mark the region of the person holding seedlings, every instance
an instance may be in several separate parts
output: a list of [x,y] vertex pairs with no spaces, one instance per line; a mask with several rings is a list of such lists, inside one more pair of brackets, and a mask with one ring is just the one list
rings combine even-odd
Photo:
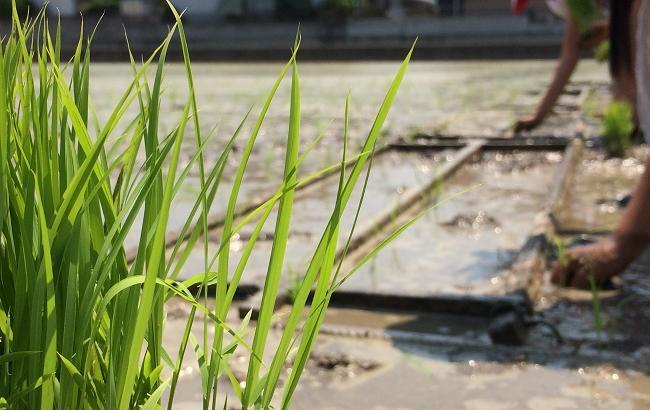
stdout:
[[[608,238],[595,244],[574,248],[567,251],[567,261],[564,265],[556,264],[552,278],[555,283],[580,288],[589,288],[591,278],[598,284],[603,284],[613,277],[620,274],[650,246],[650,157],[646,162],[645,170],[615,232]],[[618,50],[610,55],[612,66],[625,70],[636,71],[637,109],[640,123],[646,132],[646,140],[650,141],[650,57],[650,0],[635,0],[633,16],[636,16],[636,24],[628,24],[623,20],[616,22],[613,14],[611,20],[613,30],[623,29],[624,33],[613,33],[612,38],[619,42],[611,50]],[[636,26],[636,46],[632,46],[632,36],[628,35],[631,26]],[[636,47],[636,56],[632,51]]]
[[[546,0],[547,6],[557,16],[565,20],[565,30],[562,43],[561,52],[553,78],[535,112],[519,119],[514,126],[514,132],[529,131],[540,125],[550,113],[571,77],[578,63],[582,50],[596,47],[608,38],[609,25],[602,11],[602,1],[598,1],[598,5],[592,0]],[[620,81],[615,81],[615,90],[616,98],[624,98],[632,102],[634,97],[625,91],[630,89],[629,78],[634,77],[628,74],[627,78],[620,78]],[[525,8],[527,0],[512,0],[513,11],[520,14]],[[617,10],[625,10],[624,3],[630,3],[634,0],[618,0],[613,2],[612,6]],[[631,89],[634,90],[633,83]]]

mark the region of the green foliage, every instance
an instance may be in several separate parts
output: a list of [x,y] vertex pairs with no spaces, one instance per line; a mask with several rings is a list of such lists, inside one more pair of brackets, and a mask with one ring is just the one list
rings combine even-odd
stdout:
[[569,264],[569,258],[566,252],[567,248],[565,241],[561,238],[556,236],[552,239],[557,253],[557,258],[558,262],[562,268],[567,268]]
[[615,156],[623,156],[631,144],[631,135],[634,129],[633,118],[633,109],[628,103],[619,101],[611,103],[605,115],[603,131],[603,139],[605,147],[609,154]]
[[592,27],[593,23],[603,18],[602,13],[594,0],[567,0],[566,2],[572,18],[581,32],[586,32]]
[[560,281],[560,286],[568,286],[567,279],[567,271],[571,261],[569,256],[567,254],[567,245],[565,240],[558,236],[554,236],[552,239],[554,248],[556,254],[557,262],[559,265],[561,274]]
[[[0,41],[0,406],[20,409],[83,408],[101,409],[158,408],[165,393],[171,409],[187,347],[194,351],[200,371],[204,408],[215,408],[219,375],[226,375],[243,407],[270,407],[273,399],[287,409],[318,332],[332,292],[346,279],[337,280],[342,261],[335,267],[340,218],[364,169],[367,178],[374,149],[410,59],[411,51],[398,70],[360,151],[349,158],[344,148],[334,211],[297,289],[289,319],[270,364],[263,363],[272,314],[278,294],[291,220],[294,191],[329,169],[299,180],[296,172],[310,150],[298,155],[300,136],[300,82],[296,57],[300,42],[274,82],[248,136],[230,194],[218,251],[208,251],[207,214],[217,196],[228,158],[248,116],[223,145],[216,161],[208,167],[202,154],[209,136],[202,135],[188,46],[179,14],[172,8],[176,22],[162,44],[141,65],[131,56],[133,78],[104,124],[90,127],[90,40],[81,39],[70,62],[61,62],[60,27],[52,35],[44,16],[22,23],[14,6],[12,32]],[[287,72],[291,73],[291,93],[284,174],[274,195],[247,216],[235,218],[239,194],[250,156],[274,97]],[[224,323],[238,285],[261,231],[276,205],[278,212],[260,312],[251,347],[246,341],[248,317],[235,329]],[[189,94],[183,110],[169,135],[158,132],[167,51],[174,35],[180,39]],[[166,244],[166,232],[173,201],[188,174],[197,167],[201,187],[176,243]],[[165,318],[164,303],[175,296],[192,306],[177,354],[173,357],[162,343]],[[231,237],[249,223],[255,226],[232,275],[228,277]],[[204,273],[183,281],[176,280],[184,264],[201,239],[204,244]],[[250,366],[243,390],[230,369],[228,360],[238,348],[248,353]],[[279,373],[296,342],[298,348],[282,397],[277,396]],[[133,262],[127,262],[124,242],[131,231],[139,234],[139,249]],[[194,128],[194,152],[181,167],[181,150],[187,128]],[[215,310],[206,308],[207,286],[216,283]],[[198,338],[191,332],[197,313],[203,316],[203,337]],[[391,241],[418,218],[398,228],[391,236]],[[315,289],[313,304],[307,308],[307,297]],[[348,104],[346,100],[345,119],[347,140]],[[187,289],[198,284],[198,295]],[[373,254],[390,242],[384,241]]]
[[604,322],[602,317],[602,313],[600,295],[600,291],[598,287],[595,279],[593,275],[590,275],[589,280],[591,293],[592,313],[595,328],[599,336],[601,334],[604,328]]
[[596,48],[594,52],[594,57],[597,62],[602,63],[606,62],[609,60],[610,50],[610,44],[608,40],[604,40],[606,41],[601,42]]

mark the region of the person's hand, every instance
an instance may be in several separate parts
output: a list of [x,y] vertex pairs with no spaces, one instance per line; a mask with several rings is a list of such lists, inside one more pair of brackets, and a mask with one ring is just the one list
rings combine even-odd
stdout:
[[521,118],[517,121],[513,127],[514,132],[516,133],[524,131],[529,131],[535,128],[541,124],[542,120],[538,116],[534,115],[528,115]]
[[561,286],[568,286],[583,289],[589,289],[591,285],[590,280],[592,277],[598,287],[608,283],[611,278],[622,273],[631,262],[630,258],[624,254],[623,249],[617,240],[610,238],[594,244],[578,247],[567,250],[566,255],[566,262],[563,267],[559,262],[554,263],[552,274],[552,282]]

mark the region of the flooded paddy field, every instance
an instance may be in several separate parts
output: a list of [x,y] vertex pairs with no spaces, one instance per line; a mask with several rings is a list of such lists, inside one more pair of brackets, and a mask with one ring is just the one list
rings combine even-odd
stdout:
[[[487,331],[493,318],[354,307],[332,306],[292,408],[375,409],[465,408],[469,409],[650,408],[650,341],[639,325],[650,319],[650,289],[641,269],[627,273],[624,289],[602,303],[607,328],[595,330],[589,292],[576,296],[551,292],[532,302],[537,312],[558,328],[569,344],[560,348],[544,329],[532,329],[527,345],[515,348],[492,345]],[[407,194],[424,186],[458,155],[459,149],[407,153],[388,150],[376,156],[358,224],[358,232],[369,233],[366,243],[382,238],[403,217],[447,198],[346,282],[340,292],[433,298],[442,294],[496,297],[520,288],[524,282],[510,268],[532,232],[535,219],[544,206],[563,158],[562,152],[484,151],[457,169],[405,215],[396,214],[394,220],[368,231],[376,217],[394,208]],[[381,146],[400,138],[407,142],[417,133],[445,137],[513,137],[508,129],[518,114],[532,111],[542,92],[554,63],[553,62],[416,62],[410,67],[384,131]],[[349,90],[352,94],[350,144],[354,151],[367,132],[397,63],[366,63],[303,64],[300,69],[302,82],[302,151],[322,132],[323,137],[298,172],[301,178],[341,161],[343,102]],[[219,125],[205,153],[208,167],[214,164],[223,146],[252,104],[254,115],[281,67],[276,64],[197,64],[195,72],[203,129]],[[587,150],[572,183],[575,188],[558,215],[564,229],[580,233],[611,229],[621,212],[614,203],[633,188],[644,153],[621,160],[605,159],[600,153]],[[601,112],[608,102],[607,68],[592,62],[583,62],[551,118],[538,130],[524,136],[591,137],[599,133]],[[300,278],[332,211],[339,176],[333,175],[297,193],[284,268],[282,292]],[[289,85],[284,83],[276,96],[250,161],[239,202],[246,205],[267,197],[281,182],[289,102]],[[91,85],[98,119],[107,118],[109,102],[117,98],[130,67],[98,64],[92,67],[101,80]],[[275,216],[272,212],[241,281],[254,291],[262,287],[272,244]],[[167,133],[181,112],[187,95],[182,66],[169,66],[161,129]],[[174,409],[193,409],[201,404],[200,374],[193,360],[186,360]],[[222,215],[245,140],[255,120],[247,121],[224,174],[224,181],[210,214]],[[194,203],[199,187],[198,174],[192,173],[179,192],[170,220],[170,230],[178,230]],[[189,308],[175,299],[169,310],[165,344],[175,353]],[[200,241],[192,252],[181,278],[204,272],[203,246]],[[247,225],[230,243],[232,270],[240,256],[252,229]],[[356,190],[343,217],[343,237],[350,230],[360,190]],[[242,351],[233,358],[233,373],[241,381],[248,365]],[[269,339],[277,344],[286,306],[279,308]],[[188,161],[194,150],[190,129],[183,147],[183,161]],[[217,252],[220,228],[210,231],[209,256]],[[220,392],[234,396],[225,377]],[[233,327],[239,323],[235,309],[227,317]],[[350,257],[351,263],[366,249],[362,244]],[[238,307],[249,308],[248,301],[237,301]],[[197,320],[195,335],[202,334]]]
[[[581,358],[573,350],[559,349],[541,335],[536,335],[536,348],[509,348],[491,346],[485,334],[486,322],[468,318],[462,321],[457,318],[423,314],[379,312],[332,308],[328,313],[323,330],[296,393],[292,409],[410,409],[433,408],[511,409],[586,408],[650,409],[650,378],[641,371],[611,364],[607,359]],[[201,402],[200,377],[197,369],[187,365],[182,374],[174,408],[191,409]],[[179,337],[184,323],[182,319],[172,317],[169,321],[170,330],[165,337],[172,345],[174,339]],[[244,378],[247,362],[245,356],[236,353],[231,366],[237,378]],[[219,394],[228,395],[231,408],[238,409],[227,379],[223,378]],[[440,335],[434,341],[424,341],[402,335]],[[274,328],[268,335],[273,344],[278,342],[281,328]]]
[[[404,155],[393,151],[385,151],[377,155],[373,162],[357,224],[361,225],[368,224],[376,214],[394,205],[407,192],[418,188],[436,175],[436,171],[453,157],[453,151],[443,151],[429,154],[413,153]],[[293,209],[289,243],[285,266],[285,278],[291,280],[292,276],[304,271],[333,212],[338,188],[339,177],[337,173],[298,193]],[[261,287],[263,284],[272,246],[274,225],[277,215],[274,209],[268,219],[248,263],[247,276]],[[352,228],[363,189],[363,184],[359,183],[352,194],[347,207],[341,218],[341,232],[346,238]],[[180,275],[181,279],[190,277],[203,271],[203,261],[202,246],[198,246]],[[231,242],[232,259],[238,260],[255,225],[251,224],[243,229]],[[217,228],[211,232],[210,246],[213,252],[218,248],[220,230]]]
[[552,152],[533,153],[529,152],[509,153],[484,153],[477,161],[463,167],[452,177],[443,183],[425,207],[440,201],[440,205],[431,210],[429,214],[381,252],[343,286],[342,290],[383,293],[401,293],[420,296],[428,296],[441,293],[480,294],[498,294],[508,291],[509,267],[532,229],[532,222],[542,207],[552,181],[555,169],[562,157],[560,153]]
[[[627,274],[623,291],[614,295],[603,293],[602,310],[605,328],[595,328],[590,292],[573,291],[544,295],[536,304],[535,313],[556,327],[566,341],[559,346],[544,328],[532,328],[527,342],[521,347],[495,346],[488,335],[493,318],[366,308],[332,307],[328,313],[323,330],[297,393],[293,408],[394,408],[417,409],[428,403],[435,407],[442,403],[449,408],[532,408],[649,408],[650,338],[637,326],[650,318],[650,295],[645,264]],[[431,296],[446,292],[495,295],[508,289],[509,267],[532,229],[533,221],[545,203],[563,157],[562,152],[485,152],[461,167],[426,199],[422,206],[471,186],[477,187],[440,206],[374,259],[374,266],[388,267],[375,283],[365,280],[366,270],[357,273],[339,291]],[[446,163],[458,153],[405,154],[390,151],[377,157],[378,176],[368,188],[385,203],[398,199],[403,189],[421,185],[436,174],[422,163]],[[181,381],[178,408],[191,408],[201,399],[197,372],[189,366]],[[308,254],[312,247],[309,234],[296,232],[290,241],[286,267],[304,264],[296,255]],[[296,214],[325,223],[313,209],[300,204],[314,198],[308,191],[296,200]],[[269,337],[277,342],[288,307],[280,308]],[[445,255],[426,249],[432,238],[455,246]],[[242,381],[248,364],[244,356],[234,356],[233,373]],[[416,251],[399,250],[397,256],[407,254],[401,265],[392,266],[391,248],[404,243]],[[406,188],[381,171],[394,168],[401,170],[394,175],[410,175]],[[267,237],[259,251],[260,268],[266,268],[270,243]],[[263,270],[253,276],[250,281],[261,285]],[[475,248],[480,261],[466,260]],[[598,153],[588,150],[583,158],[598,158]],[[221,392],[232,395],[226,378]],[[371,205],[370,216],[382,209]],[[239,245],[232,245],[233,255],[237,255]],[[418,281],[417,288],[402,285]],[[399,157],[409,159],[396,166]],[[580,160],[581,167],[591,162]]]
[[[545,61],[507,62],[507,72],[501,62],[415,62],[411,64],[384,128],[380,146],[399,137],[407,138],[416,133],[490,137],[511,135],[509,129],[517,115],[532,111],[542,92],[554,63]],[[298,171],[301,178],[339,162],[342,145],[344,101],[347,94],[351,93],[350,148],[356,150],[368,131],[397,66],[396,62],[374,62],[370,63],[301,63],[302,103],[301,146],[303,150],[322,133],[322,138]],[[249,119],[245,122],[224,175],[224,182],[211,211],[218,214],[224,209],[238,160],[266,94],[281,69],[281,64],[245,64],[216,63],[193,65],[203,135],[211,138],[204,153],[208,169],[216,162],[223,146],[235,131],[249,109],[253,108]],[[588,60],[581,64],[561,102],[562,110],[532,135],[592,135],[598,132],[597,118],[607,101],[606,92],[607,68]],[[289,108],[289,84],[286,80],[280,88],[268,113],[250,160],[240,199],[242,204],[275,190],[281,181]],[[129,85],[131,67],[127,64],[99,64],[91,66],[93,80],[90,85],[91,105],[97,121],[101,124],[110,116],[112,105]],[[166,67],[160,121],[161,136],[170,132],[182,113],[187,94],[187,87],[183,65],[171,63]],[[198,176],[195,169],[183,186],[171,214],[170,230],[178,230],[192,207],[199,188]],[[196,150],[193,127],[188,127],[181,157],[181,166],[187,163]],[[130,250],[137,245],[139,232],[132,232],[126,242]],[[580,114],[579,106],[591,107],[586,114]]]
[[[506,134],[518,114],[529,112],[534,108],[554,67],[553,61],[491,62],[414,62],[410,66],[384,129],[387,139],[417,131],[443,134],[487,137]],[[350,136],[353,141],[360,141],[368,131],[398,64],[394,62],[359,62],[355,63],[301,63],[302,142],[305,147],[322,131],[326,133],[307,165],[315,170],[338,161],[342,143],[344,101],[347,94],[351,94],[351,111]],[[202,128],[206,136],[214,127],[215,131],[205,155],[207,163],[213,163],[220,152],[219,148],[231,136],[249,109],[254,106],[250,119],[244,125],[241,138],[235,145],[241,147],[250,131],[263,100],[281,69],[282,64],[259,64],[200,63],[193,65]],[[568,135],[596,133],[599,125],[594,120],[604,103],[603,86],[607,92],[607,66],[584,60],[573,77],[573,82],[562,102],[567,107],[535,133]],[[278,91],[261,132],[251,165],[255,169],[281,164],[289,110],[289,85],[286,81]],[[113,103],[129,85],[131,67],[127,64],[92,64],[91,103],[101,124],[108,117]],[[187,96],[187,87],[183,65],[171,63],[166,69],[164,94],[161,102],[164,115],[161,119],[161,133],[168,133],[181,115]],[[194,139],[193,130],[189,126],[185,154],[191,153]],[[576,109],[581,103],[595,107],[582,116]]]
[[[405,155],[390,150],[376,155],[373,161],[361,208],[358,223],[362,225],[378,213],[393,206],[405,193],[421,186],[435,176],[441,166],[453,158],[454,152],[450,150],[431,154],[423,153],[409,153]],[[338,173],[308,188],[299,194],[296,200],[292,217],[292,230],[296,235],[315,236],[314,240],[318,242],[334,210],[334,205],[339,183]],[[360,182],[352,193],[345,211],[341,216],[341,232],[345,235],[351,230],[363,189],[363,180],[365,169]],[[272,224],[268,224],[264,229],[273,230]],[[275,214],[271,214],[270,221],[275,220]]]

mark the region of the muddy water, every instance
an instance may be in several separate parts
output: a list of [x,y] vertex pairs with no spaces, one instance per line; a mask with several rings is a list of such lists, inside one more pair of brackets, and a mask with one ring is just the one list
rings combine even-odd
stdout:
[[[573,360],[571,353],[565,357],[554,356],[552,348],[545,354],[540,351],[527,355],[514,349],[494,353],[487,342],[485,349],[441,345],[431,346],[394,341],[389,343],[367,338],[336,338],[323,335],[315,352],[316,357],[327,357],[338,352],[345,352],[348,362],[370,360],[378,361],[375,369],[340,378],[330,377],[312,378],[308,372],[296,395],[295,408],[313,408],[324,407],[334,409],[366,408],[371,409],[399,408],[405,409],[441,408],[490,409],[568,409],[597,408],[650,409],[650,378],[644,373],[611,364],[606,358],[589,363]],[[469,320],[447,320],[429,315],[398,314],[357,311],[335,308],[328,312],[325,323],[329,324],[385,328],[466,337],[478,342],[482,338],[483,324]]]
[[[552,62],[510,62],[413,62],[409,69],[384,128],[383,141],[419,131],[457,135],[490,136],[506,134],[517,114],[533,110],[552,70]],[[301,148],[305,148],[322,132],[324,136],[300,170],[303,176],[339,161],[342,145],[343,104],[348,91],[352,94],[350,131],[351,149],[357,149],[368,131],[398,64],[394,62],[373,63],[307,63],[301,65],[302,93]],[[204,153],[208,170],[214,165],[224,146],[250,107],[255,106],[251,117],[244,125],[224,178],[231,180],[261,103],[281,68],[280,64],[195,64],[194,74],[200,109],[200,119],[204,137],[216,126],[216,130]],[[260,191],[278,186],[282,172],[289,109],[290,85],[287,80],[280,88],[268,113],[250,160],[245,184],[259,185]],[[132,73],[129,64],[93,64],[90,95],[100,125],[106,120],[129,83]],[[187,88],[183,65],[171,64],[166,68],[164,92],[161,104],[160,136],[170,132],[182,114],[187,97]],[[569,115],[560,114],[551,118],[539,132],[566,135],[594,132],[593,115],[580,116],[572,109]],[[585,60],[574,76],[576,86],[571,86],[563,104],[574,107],[578,100],[573,89],[580,91],[588,82],[604,83],[607,79],[606,67]],[[181,227],[192,205],[190,194],[198,192],[197,167],[190,176],[171,214],[170,230]],[[193,128],[188,126],[180,165],[187,162],[195,151]],[[129,249],[137,244],[139,233],[136,229],[126,242]],[[136,103],[125,117],[123,126],[131,120],[135,110]],[[223,196],[215,205],[216,211],[228,200]],[[597,112],[605,103],[598,101],[592,111]],[[532,95],[525,93],[532,87],[536,90]],[[242,201],[249,198],[242,192]]]
[[[199,177],[189,176],[181,185],[171,205],[167,232],[179,232],[185,225],[199,197],[201,190]],[[238,198],[238,205],[246,205],[252,202],[259,202],[267,198],[280,186],[282,179],[282,173],[275,170],[268,170],[264,176],[252,175],[247,177],[241,186]],[[233,183],[231,174],[223,177],[209,213],[211,215],[224,215],[226,210]],[[139,212],[133,228],[128,234],[125,243],[126,248],[130,250],[137,246],[140,236],[140,230],[143,212]],[[193,222],[197,221],[203,208],[199,207],[194,215]]]
[[627,195],[631,194],[644,168],[645,149],[639,149],[629,158],[606,158],[604,154],[592,151],[586,151],[584,158],[577,168],[571,182],[572,188],[563,199],[556,216],[562,230],[585,232],[593,232],[610,231],[615,227],[620,217],[622,209],[618,202]]
[[444,198],[467,189],[471,190],[443,203],[380,253],[345,284],[342,289],[369,292],[409,294],[422,296],[440,293],[498,294],[507,290],[508,280],[507,268],[532,229],[533,219],[542,206],[561,156],[556,153],[520,153],[510,154],[486,153],[481,160],[463,168],[442,187],[442,193],[436,198]]
[[[488,344],[483,348],[440,344],[432,345],[358,337],[338,337],[324,334],[319,337],[292,404],[294,409],[421,409],[425,408],[506,409],[578,409],[587,408],[650,409],[650,378],[644,373],[611,364],[606,358],[588,363],[573,360],[571,354],[555,357],[550,351],[534,353],[531,357],[514,349],[492,352]],[[475,341],[483,340],[484,323],[467,320],[448,320],[430,315],[399,314],[360,311],[331,308],[324,325],[360,326],[442,334],[451,337],[468,337]],[[201,406],[200,376],[192,354],[187,352],[174,408],[191,409]],[[186,311],[172,303],[164,339],[173,354],[184,325]],[[235,353],[230,365],[236,377],[243,380],[247,366],[246,352],[242,350]],[[220,395],[227,394],[230,408],[237,409],[236,400],[226,377],[220,379]],[[273,327],[268,335],[271,346],[277,343],[281,332]],[[198,319],[194,334],[201,335]],[[237,326],[234,317],[229,317],[230,326]]]
[[[446,151],[433,154],[403,153],[388,151],[377,156],[373,163],[360,212],[357,226],[367,224],[376,215],[392,206],[409,191],[424,184],[434,176],[440,166],[453,158],[453,151]],[[333,212],[338,188],[338,176],[334,176],[315,187],[310,189],[296,201],[292,218],[292,232],[299,235],[315,236],[319,239]],[[361,175],[341,219],[341,232],[347,234],[352,227],[357,207],[361,197],[365,175],[365,171]],[[273,225],[269,224],[266,229],[273,230]]]
[[[451,133],[489,134],[505,129],[514,119],[513,111],[520,112],[534,109],[554,67],[554,61],[426,62],[415,61],[411,63],[395,103],[395,107],[387,125],[387,131],[392,135],[405,133],[414,128],[436,129]],[[314,138],[316,130],[335,119],[332,130],[337,131],[324,139],[326,144],[339,146],[345,96],[351,91],[351,137],[358,141],[368,130],[399,63],[390,62],[300,63],[304,139]],[[203,64],[193,64],[194,78],[199,101],[201,122],[206,131],[219,124],[212,147],[218,147],[235,129],[251,105],[259,106],[281,69],[281,63]],[[100,123],[106,119],[132,78],[130,64],[92,64],[91,95]],[[182,113],[187,97],[187,83],[182,64],[171,64],[166,66],[161,123],[162,131],[169,132]],[[267,117],[267,122],[259,141],[264,153],[281,142],[286,136],[290,90],[286,80],[279,90]],[[607,83],[607,67],[585,59],[571,79],[580,87],[587,82]],[[215,158],[215,151],[207,150],[207,158]],[[249,121],[243,131],[250,131],[253,121]],[[535,95],[525,95],[532,88],[536,89]],[[188,146],[193,139],[190,129]]]
[[639,373],[626,371],[607,366],[599,366],[579,368],[565,368],[560,365],[548,366],[516,361],[503,363],[481,360],[480,355],[466,355],[463,359],[451,360],[439,351],[435,353],[413,346],[389,346],[377,341],[344,341],[336,340],[321,346],[321,351],[347,351],[358,356],[382,357],[384,365],[377,370],[366,374],[359,374],[354,382],[311,385],[306,379],[297,392],[294,408],[363,409],[529,409],[533,410],[562,409],[646,409],[650,407],[649,382],[647,377]]
[[[295,409],[424,408],[510,409],[589,408],[650,408],[650,382],[646,376],[604,365],[574,369],[563,362],[542,366],[517,360],[501,362],[460,349],[424,348],[372,340],[349,340],[324,336],[319,339],[314,359],[310,363],[293,405]],[[388,248],[374,263],[382,269],[376,276],[379,290],[427,292],[445,291],[499,293],[508,274],[501,273],[526,235],[535,210],[539,209],[557,159],[552,155],[541,161],[523,156],[489,157],[465,170],[445,187],[447,194],[478,182],[484,185],[433,212],[427,220],[412,228],[397,255],[405,256],[391,268]],[[502,132],[514,119],[514,112],[526,112],[536,104],[540,93],[522,98],[522,91],[535,83],[541,93],[553,63],[462,63],[413,63],[386,127],[388,137],[408,133],[415,128],[455,134],[485,135]],[[336,120],[306,166],[305,173],[336,162],[340,151],[342,100],[352,88],[352,139],[358,144],[371,122],[396,64],[303,64],[303,146],[332,120]],[[195,72],[204,129],[220,122],[220,128],[205,154],[211,165],[250,104],[259,103],[280,67],[275,65],[245,64],[197,65]],[[280,180],[288,110],[288,87],[282,86],[253,156],[242,195],[243,200],[276,187]],[[313,204],[296,210],[295,227],[287,252],[287,270],[301,266],[313,247],[318,224],[324,224],[331,211],[323,197],[333,194],[334,184],[309,198]],[[357,318],[372,326],[456,335],[482,326],[468,321],[462,324],[437,319],[379,314],[355,314],[341,311],[335,321],[354,325]],[[110,106],[130,69],[126,66],[93,66],[93,70],[103,78],[92,84],[98,116],[105,119]],[[390,204],[410,183],[419,181],[418,172],[401,171],[399,160],[394,182],[389,171],[378,181],[381,187],[368,196],[366,219]],[[174,118],[180,116],[187,95],[181,66],[169,67],[162,129],[172,129]],[[200,376],[189,351],[174,409],[200,408]],[[595,128],[575,112],[576,98],[566,97],[562,103],[562,115],[550,119],[549,132],[562,134]],[[195,172],[179,194],[179,200],[172,212],[172,227],[183,220],[199,187]],[[270,250],[270,240],[260,242],[243,282],[261,283]],[[169,316],[164,341],[173,355],[182,333],[186,312]],[[587,62],[575,76],[581,80],[604,80],[607,68]],[[190,258],[185,274],[201,272],[204,267],[199,245]],[[238,260],[246,233],[231,243],[233,261]],[[243,142],[239,142],[225,178],[231,180]],[[239,376],[247,364],[236,355],[232,366]],[[183,153],[185,161],[191,156],[191,131]],[[224,380],[222,392],[229,393],[230,404],[234,396]],[[222,211],[227,194],[214,207]],[[277,330],[268,335],[277,342]],[[558,311],[565,317],[572,311]],[[211,255],[217,245],[210,243]],[[648,322],[642,316],[637,323]]]
[[[373,164],[358,222],[359,225],[367,224],[376,214],[391,206],[409,190],[413,189],[427,182],[441,165],[452,158],[452,153],[447,151],[431,155],[412,154],[399,154],[395,152],[386,152],[378,155]],[[289,240],[285,262],[285,277],[289,280],[302,274],[333,212],[338,188],[338,175],[334,175],[301,193],[294,204]],[[246,279],[262,286],[272,246],[273,233],[276,215],[275,210],[269,218],[248,263]],[[361,197],[363,181],[363,175],[350,198],[348,207],[342,216],[341,227],[342,235],[346,235],[352,228],[358,202]],[[231,257],[233,265],[239,261],[253,226],[242,228],[242,233],[231,241]],[[180,277],[186,277],[202,272],[203,264],[202,247],[197,245]],[[216,251],[219,231],[212,232],[211,255]]]
[[[454,135],[492,136],[505,134],[518,115],[529,112],[537,105],[555,63],[550,61],[490,62],[412,62],[383,129],[387,138],[410,135],[413,131],[436,132]],[[316,170],[337,161],[342,146],[343,113],[346,95],[351,92],[350,135],[352,148],[357,148],[369,130],[387,89],[398,66],[398,62],[358,62],[354,63],[304,63],[300,66],[302,97],[301,147],[306,147],[321,131],[325,135],[307,165]],[[202,130],[205,137],[217,125],[214,135],[204,151],[208,167],[216,162],[225,143],[234,132],[250,107],[255,106],[236,144],[235,161],[246,142],[266,93],[272,85],[281,68],[281,64],[218,64],[197,64],[193,66]],[[592,120],[607,102],[595,100],[592,114],[580,115],[575,109],[580,100],[572,90],[579,92],[590,83],[606,84],[608,80],[607,67],[584,60],[574,75],[570,92],[562,102],[562,106],[572,107],[569,112],[550,117],[538,133],[570,135],[595,133],[599,125]],[[290,91],[289,81],[284,81],[275,97],[258,138],[250,166],[257,173],[267,168],[281,168],[288,123]],[[128,64],[93,64],[90,95],[99,123],[103,124],[129,84],[133,72]],[[161,103],[160,134],[165,135],[174,128],[182,114],[187,98],[187,84],[182,64],[171,64],[166,67],[163,99]],[[186,161],[195,150],[193,126],[188,128],[181,158]],[[125,117],[123,127],[133,118],[137,104]],[[525,93],[532,88],[535,93]]]

